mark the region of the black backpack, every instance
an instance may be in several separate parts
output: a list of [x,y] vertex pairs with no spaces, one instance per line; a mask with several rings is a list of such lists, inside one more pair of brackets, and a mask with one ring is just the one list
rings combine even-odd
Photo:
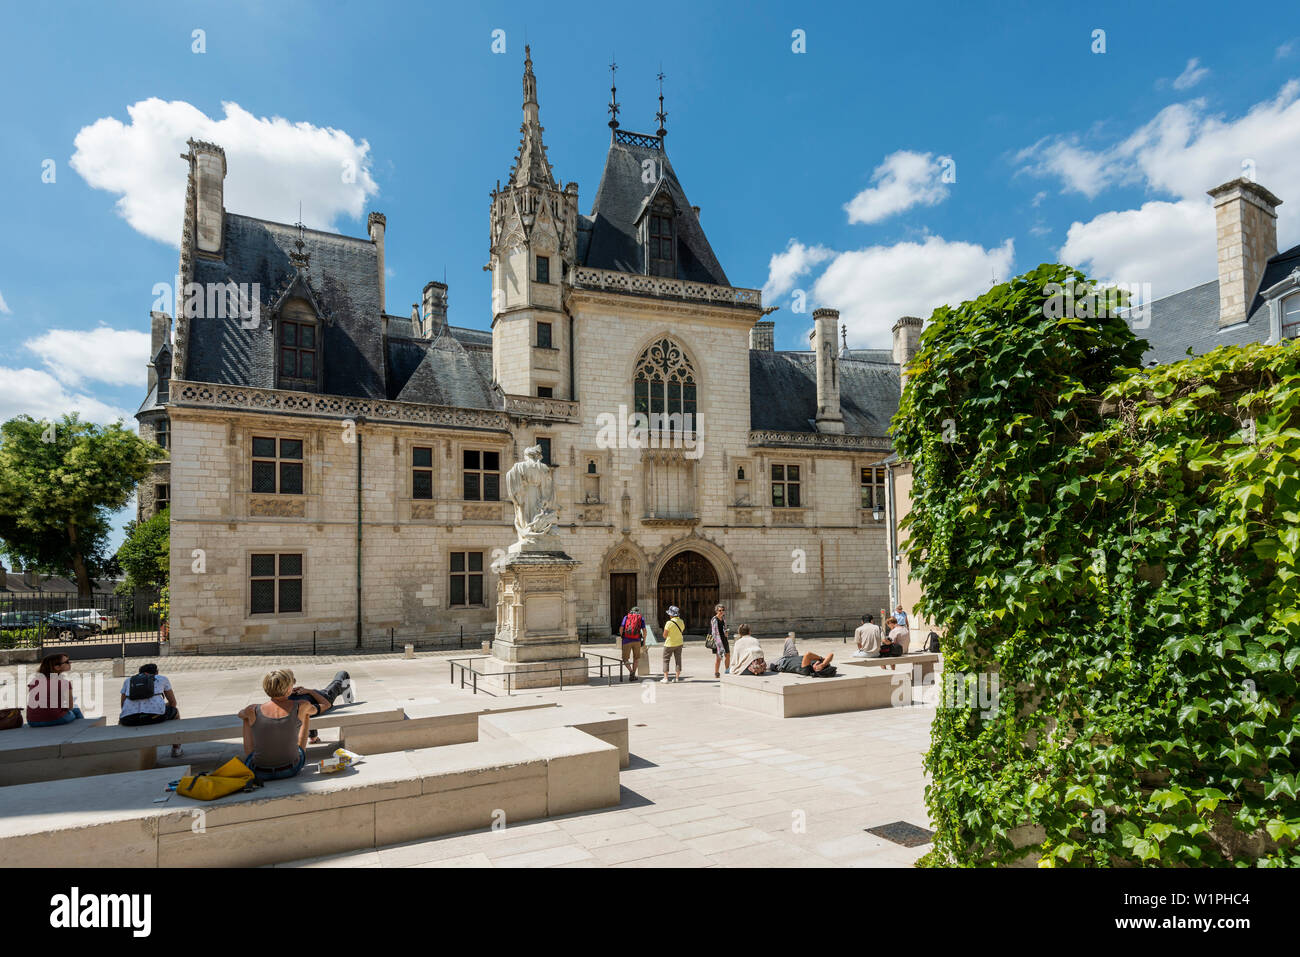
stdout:
[[926,652],[940,653],[940,638],[937,632],[932,631],[927,635]]
[[155,695],[155,676],[147,673],[140,673],[130,678],[127,698],[136,701],[149,699]]

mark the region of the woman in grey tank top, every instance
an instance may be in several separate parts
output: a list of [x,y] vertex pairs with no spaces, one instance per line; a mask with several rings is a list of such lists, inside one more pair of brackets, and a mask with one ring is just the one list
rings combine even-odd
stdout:
[[[260,780],[274,780],[295,776],[305,764],[305,746],[309,731],[309,720],[312,706],[309,702],[289,700],[288,696],[294,685],[294,675],[288,670],[276,670],[263,677],[263,689],[271,700],[261,705],[251,705],[238,712],[243,722],[243,741],[246,754],[245,763]],[[268,710],[278,716],[268,715]]]

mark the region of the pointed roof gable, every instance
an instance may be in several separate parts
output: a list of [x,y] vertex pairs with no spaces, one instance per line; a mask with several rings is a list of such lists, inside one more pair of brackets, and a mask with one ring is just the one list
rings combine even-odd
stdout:
[[[651,197],[665,191],[677,208],[677,278],[725,286],[730,284],[707,239],[664,150],[663,137],[614,130],[601,180],[590,216],[590,237],[581,248],[583,266],[641,274],[646,272],[644,248],[637,235],[637,223]],[[651,182],[646,182],[642,173],[649,170],[656,172]]]

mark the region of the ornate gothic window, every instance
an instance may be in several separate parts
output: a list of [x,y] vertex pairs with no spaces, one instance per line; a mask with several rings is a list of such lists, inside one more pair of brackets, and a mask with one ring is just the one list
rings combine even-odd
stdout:
[[[693,429],[697,412],[697,381],[693,364],[682,348],[671,339],[665,338],[654,342],[639,358],[634,375],[634,412],[655,416],[680,416],[674,423],[680,422],[683,429]],[[668,424],[661,417],[659,423]]]

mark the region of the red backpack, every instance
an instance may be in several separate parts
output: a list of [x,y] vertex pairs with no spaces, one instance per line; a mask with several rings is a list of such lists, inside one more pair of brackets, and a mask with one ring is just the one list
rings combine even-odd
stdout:
[[622,637],[626,639],[639,639],[641,636],[641,630],[643,626],[643,619],[641,615],[636,613],[630,613],[624,618],[622,629]]

